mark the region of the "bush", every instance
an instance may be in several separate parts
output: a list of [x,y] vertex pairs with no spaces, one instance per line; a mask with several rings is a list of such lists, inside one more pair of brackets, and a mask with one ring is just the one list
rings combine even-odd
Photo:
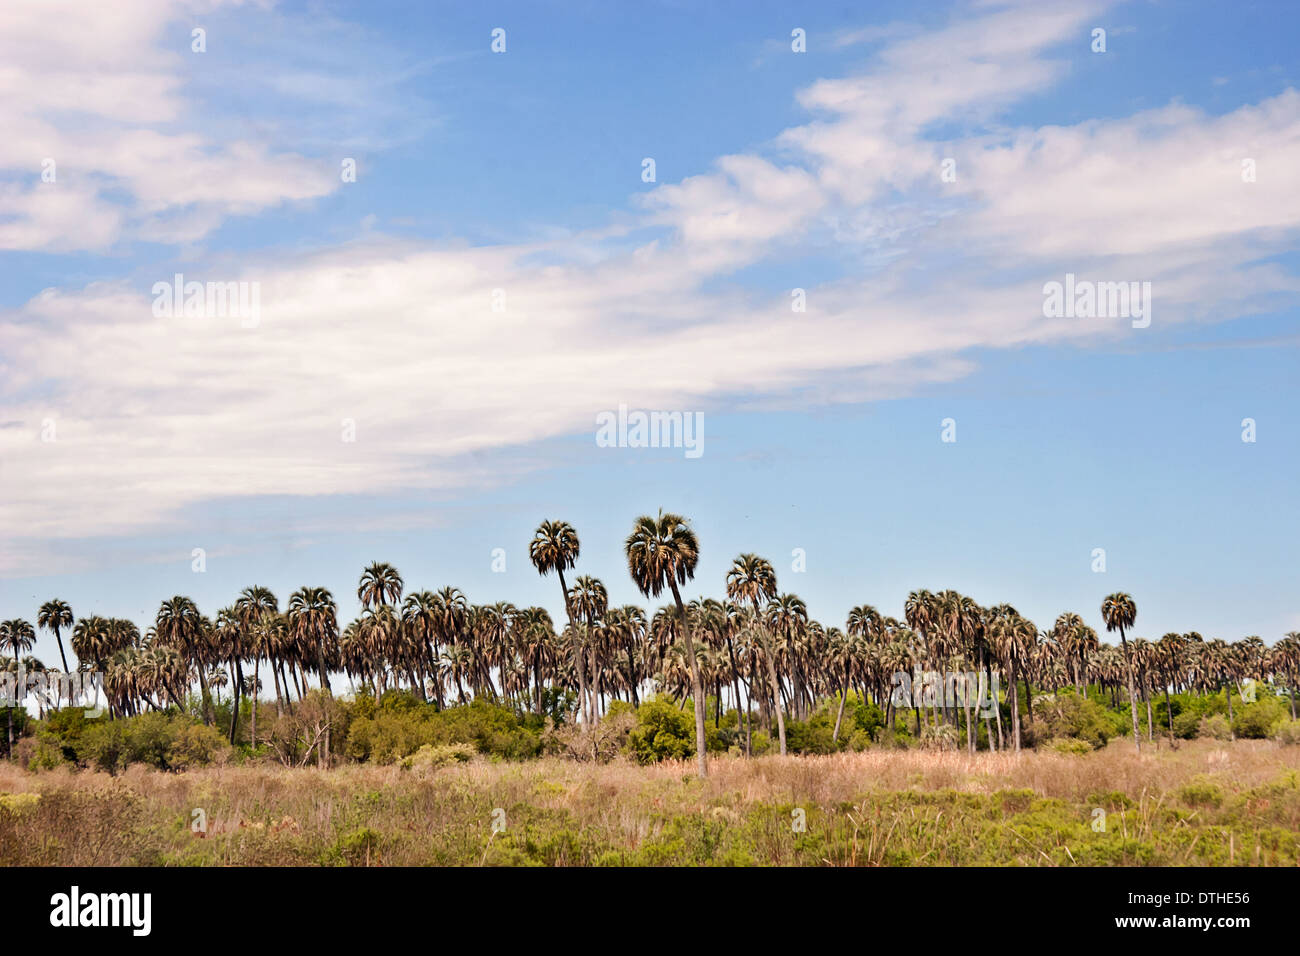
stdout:
[[1218,807],[1222,805],[1224,797],[1222,790],[1218,785],[1202,775],[1194,778],[1179,789],[1178,796],[1182,801],[1190,806],[1199,806]]
[[77,754],[79,762],[110,773],[116,773],[125,768],[129,760],[130,749],[125,721],[105,721],[86,727],[79,740]]
[[1176,737],[1183,739],[1193,739],[1198,735],[1202,716],[1194,711],[1186,711],[1175,716],[1173,724],[1173,732]]
[[54,769],[67,764],[61,749],[48,742],[39,740],[34,742],[31,753],[26,764],[26,769],[34,772]]
[[1225,741],[1231,738],[1231,726],[1226,716],[1222,714],[1214,714],[1201,719],[1198,734],[1201,737]]
[[1051,696],[1045,695],[1035,700],[1035,723],[1033,734],[1035,739],[1051,741],[1062,738],[1073,738],[1087,742],[1094,749],[1102,749],[1109,740],[1124,733],[1126,718],[1108,711],[1095,701],[1064,690]]
[[1256,701],[1243,706],[1236,716],[1234,728],[1238,736],[1251,739],[1267,739],[1273,736],[1277,727],[1288,718],[1288,710],[1281,700],[1275,697],[1262,697]]
[[1288,720],[1279,724],[1275,734],[1275,738],[1279,744],[1290,746],[1295,746],[1300,745],[1300,720]]
[[171,746],[168,759],[174,769],[183,770],[206,765],[216,762],[223,762],[229,756],[230,748],[225,737],[215,728],[201,724],[190,724],[179,730]]
[[1072,755],[1084,755],[1092,752],[1094,748],[1088,741],[1076,738],[1054,738],[1045,745],[1048,750],[1061,754]]
[[629,702],[613,701],[603,718],[598,721],[594,727],[575,723],[552,725],[546,731],[543,738],[543,745],[547,752],[559,754],[575,760],[605,762],[627,750],[629,734],[637,722],[636,709]]
[[[136,716],[90,722],[79,728],[75,757],[80,763],[113,773],[119,772],[131,764],[143,764],[161,770],[185,770],[226,758],[230,749],[221,733],[216,728],[198,723],[187,715],[150,712]],[[40,740],[45,749],[47,763],[60,751],[50,739],[47,727]]]
[[959,745],[959,736],[958,729],[955,725],[944,723],[936,725],[923,725],[920,741],[921,746],[928,749],[949,750],[955,750]]
[[[668,701],[655,698],[645,701],[637,710],[637,722],[628,735],[628,750],[640,763],[647,764],[669,759],[685,759],[695,754],[694,712],[679,709]],[[754,734],[755,752],[758,748],[758,734]]]
[[475,749],[465,744],[437,745],[426,744],[422,746],[412,755],[403,759],[400,764],[402,769],[420,772],[430,772],[444,767],[471,760],[475,755]]

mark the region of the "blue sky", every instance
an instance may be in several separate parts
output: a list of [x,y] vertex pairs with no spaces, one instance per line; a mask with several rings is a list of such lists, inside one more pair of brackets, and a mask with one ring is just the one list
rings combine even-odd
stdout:
[[[602,577],[617,603],[637,601],[619,549],[635,515],[665,507],[690,517],[704,548],[694,593],[717,595],[734,555],[757,550],[828,626],[863,601],[897,615],[909,589],[953,587],[985,603],[1011,602],[1045,629],[1065,609],[1098,626],[1101,597],[1125,589],[1138,601],[1138,633],[1275,638],[1298,628],[1296,233],[1300,226],[1300,110],[1293,6],[1144,3],[803,5],[288,3],[130,1],[111,17],[88,2],[63,1],[87,28],[68,37],[35,4],[17,3],[0,23],[0,44],[35,94],[8,98],[0,170],[0,479],[5,499],[0,616],[31,618],[46,598],[147,623],[164,597],[189,593],[211,614],[247,585],[331,587],[348,619],[361,566],[391,560],[413,588],[459,585],[474,602],[541,603],[560,617],[559,586],[527,565],[526,542],[543,517],[572,521],[584,542],[579,571]],[[1043,318],[1041,285],[1065,275],[1153,282],[1153,321]],[[202,280],[259,282],[263,314],[255,329],[226,318],[160,319],[150,313],[150,286],[179,272]],[[619,406],[703,413],[705,451],[596,447],[593,416]],[[790,289],[806,289],[808,312],[790,312]],[[57,182],[40,181],[41,158],[58,160]],[[342,159],[358,161],[357,182],[339,181]],[[957,182],[939,180],[943,158],[956,158]],[[206,52],[190,51],[192,27],[206,29]],[[488,49],[494,27],[506,29],[506,53]],[[807,31],[807,53],[790,51],[793,28]],[[206,550],[206,572],[191,571],[191,549]],[[641,181],[642,158],[655,158],[656,182]],[[957,442],[939,440],[945,418],[956,420]],[[1106,573],[1091,570],[1093,548],[1106,549]],[[487,306],[496,288],[508,295],[505,314]],[[1090,50],[1095,27],[1107,30],[1105,53]],[[491,571],[492,549],[506,550],[506,572]],[[1242,442],[1242,419],[1256,420],[1257,441]],[[342,420],[355,422],[356,442],[339,441]]]

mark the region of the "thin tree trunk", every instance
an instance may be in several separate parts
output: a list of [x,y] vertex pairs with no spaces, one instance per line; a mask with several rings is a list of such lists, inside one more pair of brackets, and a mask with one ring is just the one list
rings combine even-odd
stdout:
[[1133,668],[1123,626],[1120,630],[1126,674],[1135,744],[1135,748],[1140,754],[1140,734],[1138,721],[1137,698],[1135,689]]
[[242,686],[242,668],[237,656],[231,660],[234,680],[232,713],[229,734],[229,743],[234,747],[239,715],[239,705]]
[[837,743],[846,700],[848,687],[847,668],[846,669],[846,677],[841,689],[839,705],[833,733],[833,743]]
[[[765,651],[764,656],[766,663],[779,732],[779,742],[780,752],[782,756],[786,755],[786,732],[784,718],[781,704],[780,689],[773,659],[772,643],[769,636],[765,641]],[[759,623],[760,634],[766,637],[767,633],[765,625]],[[754,603],[756,617],[760,612],[756,597]]]
[[[694,699],[693,704],[696,727],[698,774],[702,779],[707,777],[707,740],[706,735],[703,690],[698,661],[695,655],[693,641],[685,607],[680,595],[675,579],[670,576],[669,581],[675,601],[691,667],[692,685]],[[781,744],[784,753],[784,737]]]
[[1021,751],[1021,724],[1019,710],[1017,678],[1013,661],[1008,669],[1009,685],[1009,699],[1012,721],[1012,728],[1014,748],[1017,753]]
[[586,680],[584,662],[585,652],[580,638],[578,626],[575,622],[570,600],[562,569],[557,567],[557,571],[562,589],[566,611],[574,641],[573,656],[579,684],[580,698],[579,704],[584,724],[590,727],[591,719]]
[[1168,733],[1171,749],[1176,748],[1173,729],[1173,721],[1172,708],[1168,684],[1165,685],[1165,693],[1167,706],[1168,726]]
[[209,691],[204,662],[199,661],[198,665],[199,683],[200,683],[202,704],[205,724],[210,725],[215,722],[215,714],[212,708],[212,701]]

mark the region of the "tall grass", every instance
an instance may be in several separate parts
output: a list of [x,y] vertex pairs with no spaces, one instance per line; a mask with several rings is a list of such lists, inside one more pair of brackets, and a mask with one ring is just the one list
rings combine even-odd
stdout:
[[715,759],[708,780],[695,779],[687,762],[642,766],[621,760],[597,766],[554,757],[520,763],[480,760],[424,771],[354,764],[326,771],[251,764],[169,774],[135,766],[116,776],[89,771],[29,773],[11,765],[0,768],[0,864],[355,865],[488,864],[610,865],[703,864],[853,865],[1296,864],[1300,859],[1300,749],[1262,741],[1205,741],[1138,755],[1120,742],[1089,755],[887,751],[822,756]]

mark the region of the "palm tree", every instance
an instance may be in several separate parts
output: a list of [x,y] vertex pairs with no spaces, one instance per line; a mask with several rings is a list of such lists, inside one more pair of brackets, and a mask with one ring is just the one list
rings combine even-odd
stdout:
[[1138,726],[1137,701],[1134,680],[1133,666],[1125,633],[1126,629],[1132,627],[1135,621],[1137,610],[1133,597],[1121,592],[1107,596],[1102,602],[1101,613],[1108,632],[1119,631],[1127,681],[1135,746],[1140,753],[1140,736]]
[[759,601],[770,601],[776,596],[777,588],[775,572],[770,562],[752,553],[743,553],[737,557],[727,575],[726,589],[728,598],[738,602],[749,601],[753,606],[754,620],[763,648],[772,699],[778,725],[780,755],[786,755],[786,732],[772,641],[761,619],[762,613]]
[[1156,660],[1160,670],[1166,700],[1169,740],[1171,748],[1176,746],[1173,730],[1173,718],[1170,691],[1171,685],[1177,686],[1185,670],[1186,644],[1184,637],[1176,632],[1164,634],[1155,645]]
[[327,661],[333,657],[333,646],[337,639],[338,631],[336,606],[331,593],[324,587],[303,587],[291,595],[287,612],[287,619],[293,639],[301,647],[314,651],[323,689],[327,694],[331,693]]
[[[538,527],[529,547],[530,560],[540,574],[544,576],[554,570],[558,575],[564,599],[566,614],[571,630],[576,630],[575,616],[564,577],[564,570],[575,566],[580,550],[579,540],[575,529],[568,522],[547,520]],[[577,642],[573,642],[574,663],[579,684],[580,705],[584,722],[590,725],[592,718],[590,711],[583,656]]]
[[1293,720],[1297,719],[1296,686],[1300,681],[1300,632],[1294,631],[1289,633],[1275,644],[1273,650],[1273,669],[1282,675],[1289,690],[1291,714]]
[[373,562],[362,572],[357,591],[357,596],[365,609],[380,604],[395,604],[400,600],[404,585],[403,579],[395,567],[387,563]]
[[[790,691],[791,711],[796,720],[803,718],[803,677],[800,666],[802,639],[809,620],[805,603],[796,594],[783,594],[770,599],[766,609],[766,629],[780,639],[778,651],[785,649],[785,662],[790,678]],[[782,703],[778,700],[776,704],[779,714]]]
[[[439,603],[437,596],[431,591],[425,590],[411,593],[407,596],[402,608],[402,618],[408,638],[419,643],[417,658],[421,699],[427,701],[426,682],[428,674],[432,671],[436,673]],[[437,694],[438,701],[441,708],[441,691],[439,687]]]
[[239,695],[244,681],[240,661],[241,657],[251,656],[254,664],[251,722],[251,744],[256,748],[257,703],[257,690],[260,686],[260,661],[265,645],[265,623],[270,616],[278,614],[278,602],[274,594],[266,587],[252,586],[243,589],[233,608],[238,627],[236,654],[232,655],[236,675],[235,696],[230,733],[230,744],[234,744],[239,708]]
[[[14,662],[13,670],[18,673],[22,670],[19,659],[20,652],[30,651],[35,642],[35,632],[30,623],[21,619],[12,619],[0,623],[0,652],[12,650]],[[8,722],[8,752],[12,755],[14,743],[12,717],[13,709],[25,695],[25,689],[20,680],[15,699],[8,702],[7,710]]]
[[[55,636],[63,666],[64,675],[69,675],[69,670],[60,633],[61,629],[73,627],[74,619],[70,606],[64,601],[59,599],[53,599],[43,604],[39,610],[37,623],[38,627],[52,631]],[[69,688],[69,702],[71,702],[71,688]]]
[[684,518],[674,514],[665,514],[661,511],[658,517],[642,516],[637,519],[625,545],[630,575],[640,591],[647,597],[657,597],[667,586],[672,592],[690,667],[695,718],[698,768],[701,779],[707,776],[707,751],[705,725],[705,701],[699,666],[684,603],[678,586],[693,578],[699,557],[698,540]]
[[[591,674],[594,685],[597,669],[593,666],[592,671],[587,671],[587,665],[596,663],[589,659],[591,638],[608,609],[608,595],[605,587],[599,579],[588,575],[582,575],[577,578],[574,586],[569,593],[567,606],[572,608],[577,622],[575,634],[578,655],[582,665],[580,673]],[[593,720],[599,716],[596,702],[597,690],[593,685],[591,691],[593,700],[591,709]]]
[[[155,621],[155,630],[158,640],[176,649],[197,670],[200,686],[203,715],[205,724],[213,724],[215,717],[208,682],[207,671],[210,665],[210,647],[208,641],[207,625],[193,600],[179,595],[162,602]],[[97,667],[102,668],[104,658],[96,654],[95,661]]]

